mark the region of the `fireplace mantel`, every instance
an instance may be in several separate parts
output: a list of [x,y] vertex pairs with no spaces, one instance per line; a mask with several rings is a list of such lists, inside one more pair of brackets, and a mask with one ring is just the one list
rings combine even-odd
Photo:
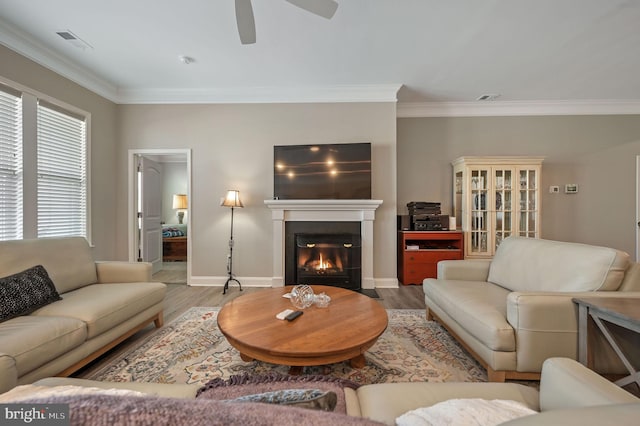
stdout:
[[373,222],[375,218],[375,210],[382,204],[383,200],[370,200],[264,200],[265,205],[272,211],[273,231],[273,268],[272,287],[279,287],[284,286],[285,230],[285,221],[356,221],[361,223],[362,261],[362,289],[375,289],[375,284],[373,274]]
[[265,200],[264,202],[271,210],[322,210],[351,211],[374,211],[382,204],[382,200],[317,200]]

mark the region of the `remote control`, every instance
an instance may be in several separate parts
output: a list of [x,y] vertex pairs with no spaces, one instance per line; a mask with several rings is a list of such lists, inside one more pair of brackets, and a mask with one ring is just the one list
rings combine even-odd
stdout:
[[281,312],[276,315],[276,318],[280,320],[284,320],[286,317],[288,315],[294,312],[294,311],[290,309],[287,309]]
[[294,311],[286,316],[285,319],[288,321],[292,321],[303,314],[303,311]]

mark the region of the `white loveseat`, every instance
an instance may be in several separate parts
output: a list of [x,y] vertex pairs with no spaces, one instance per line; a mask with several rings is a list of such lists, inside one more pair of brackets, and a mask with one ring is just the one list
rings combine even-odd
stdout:
[[[163,306],[166,288],[163,283],[151,282],[151,265],[147,263],[109,262],[95,262],[86,239],[75,237],[71,238],[51,238],[0,242],[0,277],[11,276],[38,265],[44,267],[61,298],[26,315],[19,316],[0,322],[0,393],[20,384],[27,384],[44,377],[59,375],[66,376],[77,370],[150,323],[155,322],[156,327],[161,327],[163,322]],[[0,300],[3,305],[11,302]]]
[[[640,400],[577,362],[566,358],[552,358],[544,363],[539,391],[533,387],[517,383],[433,383],[427,382],[385,383],[364,385],[356,389],[345,388],[346,416],[332,416],[323,421],[315,416],[314,420],[304,417],[310,410],[296,409],[294,419],[279,417],[263,409],[264,414],[259,423],[264,425],[309,424],[349,424],[360,417],[392,426],[398,417],[409,411],[429,407],[439,403],[456,399],[511,400],[522,404],[537,413],[505,423],[511,425],[599,425],[607,424],[626,425],[636,424],[640,411]],[[48,378],[36,382],[32,388],[20,389],[21,398],[36,398],[42,387],[72,386],[108,389],[121,389],[139,391],[157,398],[152,406],[163,406],[179,397],[180,403],[171,405],[191,416],[191,424],[239,424],[238,418],[227,410],[230,406],[213,405],[209,408],[213,419],[193,418],[193,408],[199,408],[198,400],[194,400],[200,385],[121,382],[98,382],[89,380],[62,378]],[[107,424],[100,421],[111,421],[123,413],[111,413],[107,406],[94,415],[87,400],[73,404],[73,396],[65,400],[56,402],[72,403],[72,420],[76,411],[83,411],[91,420],[88,424]],[[131,400],[131,396],[122,396],[130,402],[129,408],[143,415],[153,416],[158,410]],[[0,396],[0,403],[15,400],[17,394],[13,391]],[[153,424],[172,424],[156,417]],[[260,392],[272,390],[266,382]],[[199,400],[203,404],[214,404],[218,401]],[[313,388],[313,382],[308,382],[306,387]],[[38,402],[54,402],[50,399]]]
[[[492,260],[455,260],[438,262],[438,279],[425,279],[423,285],[428,318],[438,320],[460,341],[487,370],[490,381],[503,381],[507,379],[539,379],[543,361],[551,357],[565,357],[577,359],[577,307],[571,299],[579,296],[600,297],[636,297],[640,305],[640,265],[631,262],[628,254],[614,249],[574,243],[516,237],[509,237],[502,242]],[[610,348],[603,345],[595,365],[601,373],[625,372]]]

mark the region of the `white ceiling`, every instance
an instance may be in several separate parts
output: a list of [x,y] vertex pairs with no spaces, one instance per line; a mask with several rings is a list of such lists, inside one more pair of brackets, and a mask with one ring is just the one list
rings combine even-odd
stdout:
[[[640,0],[337,0],[340,5],[332,20],[327,20],[300,9],[283,0],[253,0],[258,42],[253,45],[241,45],[237,33],[233,0],[0,0],[0,43],[119,103],[201,102],[390,101],[397,97],[403,106],[472,105],[481,94],[501,94],[492,105],[527,106],[613,107],[618,111],[640,112]],[[59,30],[70,30],[93,48],[81,51],[55,34]],[[187,66],[178,60],[181,54],[196,60]]]

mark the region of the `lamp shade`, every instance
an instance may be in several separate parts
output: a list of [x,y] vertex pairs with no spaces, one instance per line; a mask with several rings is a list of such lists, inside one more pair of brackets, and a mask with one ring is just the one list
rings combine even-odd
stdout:
[[239,191],[237,190],[228,190],[227,194],[226,195],[221,204],[221,206],[230,207],[240,207],[240,208],[244,207],[239,197]]
[[187,209],[187,195],[185,194],[174,194],[173,197],[173,209]]

